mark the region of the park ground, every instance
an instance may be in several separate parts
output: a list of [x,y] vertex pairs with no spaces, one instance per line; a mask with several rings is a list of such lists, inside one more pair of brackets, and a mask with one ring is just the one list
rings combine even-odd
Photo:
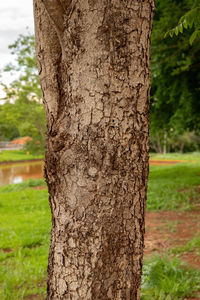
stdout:
[[0,154],[0,164],[9,162],[22,161],[35,160],[39,159],[43,159],[43,155],[40,155],[32,154],[28,151],[24,150],[11,150],[7,151],[2,151]]
[[[151,162],[148,189],[148,196],[146,218],[146,228],[142,292],[141,299],[145,300],[200,299],[200,152],[191,154],[185,154],[151,155]],[[5,300],[17,299],[37,300],[45,300],[46,276],[50,227],[50,212],[48,202],[48,194],[44,179],[24,181],[24,183],[0,187],[0,299]],[[15,153],[15,158],[11,159],[7,156],[0,160],[24,160],[28,157],[34,159],[24,152],[19,159],[19,154]],[[176,160],[176,163],[170,164],[168,160]],[[160,160],[160,165],[154,162]]]

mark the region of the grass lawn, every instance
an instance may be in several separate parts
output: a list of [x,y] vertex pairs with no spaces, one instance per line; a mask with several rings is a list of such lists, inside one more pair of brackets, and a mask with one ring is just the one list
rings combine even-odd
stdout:
[[50,212],[48,202],[48,196],[47,189],[37,190],[28,187],[24,187],[24,183],[0,188],[0,300],[25,299],[29,295],[44,295],[46,287],[45,281],[46,275],[48,253],[50,225]]
[[[193,208],[198,200],[199,202],[198,195],[199,191],[196,189],[200,184],[200,153],[188,154],[176,154],[158,155],[152,154],[150,158],[157,159],[165,159],[184,160],[184,162],[173,165],[150,166],[149,180],[148,185],[147,210],[185,210]],[[191,203],[191,197],[193,200]]]
[[[19,184],[0,187],[0,300],[23,299],[40,299],[35,295],[40,295],[41,299],[45,299],[46,283],[46,273],[48,254],[50,226],[50,213],[47,189],[37,190],[32,187],[39,185],[44,185],[44,181],[28,180],[30,181]],[[150,174],[147,207],[148,210],[190,210],[194,208],[198,199],[196,188],[199,184],[200,178],[200,154],[196,153],[193,155],[169,155],[165,158],[170,159],[182,159],[191,161],[174,165],[160,166],[150,166]],[[183,299],[194,289],[193,285],[200,282],[200,271],[195,271],[188,269],[182,267],[182,263],[176,259],[155,257],[145,262],[144,270],[142,299]],[[24,159],[22,154],[16,152],[15,159]],[[194,240],[191,248],[200,242]],[[164,158],[161,155],[157,155],[152,158]],[[175,251],[179,252],[183,250],[178,248]],[[194,201],[191,203],[190,198],[193,197]],[[191,245],[186,245],[185,251]]]
[[3,150],[0,154],[0,164],[1,162],[14,161],[28,160],[37,159],[43,159],[44,157],[43,155],[39,155],[27,154],[28,152],[24,150]]
[[182,154],[178,153],[168,153],[164,155],[162,154],[150,153],[150,158],[155,159],[161,159],[178,160],[187,160],[191,161],[195,160],[196,162],[196,160],[200,162],[200,152],[193,152],[191,153],[186,153]]

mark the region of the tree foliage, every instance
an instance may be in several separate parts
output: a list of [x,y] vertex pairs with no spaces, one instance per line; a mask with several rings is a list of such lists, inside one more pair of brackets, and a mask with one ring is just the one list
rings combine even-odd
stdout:
[[12,54],[16,56],[15,64],[10,63],[5,67],[4,71],[7,72],[18,71],[20,75],[18,79],[13,81],[9,86],[4,85],[4,89],[6,93],[6,99],[14,99],[33,100],[37,99],[39,102],[41,99],[41,90],[39,82],[37,66],[36,62],[35,49],[35,40],[34,35],[19,35],[19,37],[14,43],[9,46]]
[[193,28],[194,29],[190,37],[189,41],[191,46],[197,37],[200,38],[200,2],[199,0],[195,0],[193,5],[191,9],[182,16],[181,17],[179,20],[178,24],[172,29],[167,32],[165,36],[170,35],[172,38],[175,34],[176,36],[180,33],[183,33],[184,29],[189,29]]
[[199,40],[195,40],[195,42],[192,46],[187,42],[191,34],[190,30],[186,31],[184,35],[180,35],[178,39],[171,39],[170,36],[163,38],[167,30],[176,26],[178,20],[192,7],[193,1],[187,0],[180,1],[174,0],[156,0],[156,6],[157,6],[154,19],[152,38],[151,57],[151,74],[152,78],[151,83],[151,135],[153,139],[163,138],[165,132],[171,136],[177,136],[181,135],[186,131],[193,131],[198,132],[200,128],[200,117],[199,113],[200,109],[199,94],[200,79],[199,66],[200,45]]
[[[41,91],[38,76],[35,53],[35,41],[33,35],[20,35],[19,37],[9,48],[16,57],[16,63],[7,65],[4,70],[5,72],[18,71],[20,75],[18,79],[14,80],[9,86],[3,85],[6,95],[5,97],[6,103],[0,107],[0,134],[1,138],[10,140],[17,136],[30,136],[34,139],[33,144],[34,148],[44,148],[45,132],[46,125],[45,114],[43,106],[41,103]],[[15,135],[11,134],[11,128],[15,129]]]

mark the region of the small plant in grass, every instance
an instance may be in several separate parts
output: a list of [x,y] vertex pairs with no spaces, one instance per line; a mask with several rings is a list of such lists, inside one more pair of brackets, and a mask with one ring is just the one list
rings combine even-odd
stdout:
[[184,297],[189,296],[193,293],[200,289],[200,272],[196,270],[191,269],[187,269],[183,263],[179,260],[176,257],[172,259],[165,257],[156,256],[152,260],[145,263],[143,267],[142,287],[141,300],[157,299],[158,300],[173,300],[184,299]]

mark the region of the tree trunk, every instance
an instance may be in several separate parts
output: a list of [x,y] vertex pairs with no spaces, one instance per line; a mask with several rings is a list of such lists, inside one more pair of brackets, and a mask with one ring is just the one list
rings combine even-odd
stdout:
[[157,138],[157,149],[158,149],[157,153],[162,153],[162,148],[160,139],[160,135],[158,132],[156,136]]
[[183,153],[184,148],[185,144],[183,141],[180,145],[180,151],[178,152]]
[[49,257],[47,299],[96,300],[140,299],[140,292],[144,235],[144,212],[146,196],[148,172],[149,128],[149,59],[153,6],[153,0],[100,0],[83,0],[79,1],[61,0],[34,0],[36,43],[39,73],[47,117],[47,139],[45,165],[45,173],[49,191],[52,216],[52,224],[51,241]]
[[167,133],[168,132],[164,131],[163,145],[163,154],[166,155],[167,151]]

